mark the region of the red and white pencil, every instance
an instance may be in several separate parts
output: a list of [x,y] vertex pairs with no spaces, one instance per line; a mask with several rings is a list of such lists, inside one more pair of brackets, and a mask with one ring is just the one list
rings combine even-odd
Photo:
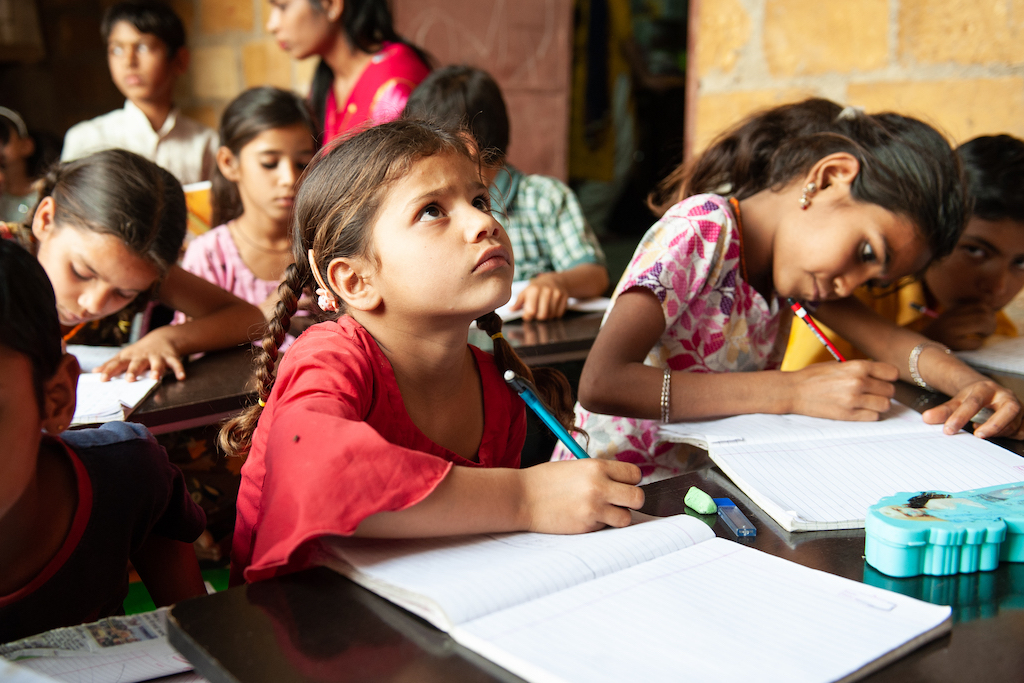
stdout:
[[845,362],[846,359],[842,356],[838,350],[828,338],[820,329],[802,305],[796,300],[789,298],[788,302],[791,308],[798,317],[805,322],[817,338],[827,349],[838,362]]

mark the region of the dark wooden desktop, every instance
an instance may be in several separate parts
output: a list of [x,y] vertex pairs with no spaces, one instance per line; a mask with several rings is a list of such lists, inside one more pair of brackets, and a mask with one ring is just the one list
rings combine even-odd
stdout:
[[[146,425],[152,432],[159,434],[218,422],[236,413],[255,399],[252,371],[254,348],[248,346],[208,354],[186,364],[186,380],[178,381],[169,374],[150,397],[132,413],[130,420]],[[584,359],[598,332],[602,313],[575,314],[571,313],[564,319],[542,322],[512,322],[504,325],[504,334],[528,365],[543,365]],[[488,352],[491,348],[491,341],[485,333],[472,328],[468,340]]]
[[[170,641],[195,665],[197,672],[215,683],[232,681],[241,683],[327,681],[515,681],[519,679],[469,651],[423,621],[327,569],[313,569],[178,604],[171,610]],[[715,467],[705,452],[694,447],[684,475],[645,486],[646,500],[643,512],[660,517],[684,512],[683,496],[693,484],[715,497],[731,497],[758,529],[755,539],[736,539],[715,515],[705,518],[718,535],[810,567],[952,607],[954,623],[952,633],[917,650],[863,680],[874,682],[909,683],[913,682],[1024,681],[1024,564],[1002,563],[995,571],[944,577],[889,578],[875,571],[863,561],[864,530],[787,533],[747,498]],[[898,399],[922,409],[938,400],[915,388],[901,384]],[[1018,454],[1022,452],[1020,442],[1007,442]]]

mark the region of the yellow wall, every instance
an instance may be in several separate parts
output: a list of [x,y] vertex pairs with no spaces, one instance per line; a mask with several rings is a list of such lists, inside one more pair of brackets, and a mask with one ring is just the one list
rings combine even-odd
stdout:
[[982,134],[1009,133],[1024,138],[1024,0],[699,0],[695,59],[699,80],[692,149],[698,153],[719,133],[755,110],[811,96],[823,96],[841,103],[862,106],[869,112],[890,110],[919,117],[938,127],[957,143]]
[[271,4],[265,0],[172,0],[171,4],[184,21],[192,58],[188,74],[178,85],[176,96],[186,114],[215,129],[218,127],[220,114],[229,102],[244,89],[260,85],[271,85],[291,89],[303,94],[307,93],[317,62],[316,57],[297,63],[287,55],[264,30]]

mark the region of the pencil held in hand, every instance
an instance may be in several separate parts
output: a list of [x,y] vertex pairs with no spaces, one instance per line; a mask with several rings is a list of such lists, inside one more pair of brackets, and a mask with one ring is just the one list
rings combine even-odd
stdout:
[[787,300],[791,308],[798,317],[806,323],[816,337],[827,349],[838,362],[844,362],[846,360],[828,338],[820,329],[801,304],[792,298],[788,298]]

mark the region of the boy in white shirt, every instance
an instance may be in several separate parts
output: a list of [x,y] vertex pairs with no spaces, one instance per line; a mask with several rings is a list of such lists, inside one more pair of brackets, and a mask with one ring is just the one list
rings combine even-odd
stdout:
[[131,0],[111,6],[106,12],[100,28],[108,50],[108,62],[113,82],[127,99],[123,108],[77,124],[69,129],[65,137],[61,160],[70,161],[105,149],[122,148],[136,153],[167,169],[183,184],[211,179],[215,163],[218,141],[216,132],[185,116],[173,105],[174,82],[187,70],[189,59],[182,22],[170,7],[156,0]]

